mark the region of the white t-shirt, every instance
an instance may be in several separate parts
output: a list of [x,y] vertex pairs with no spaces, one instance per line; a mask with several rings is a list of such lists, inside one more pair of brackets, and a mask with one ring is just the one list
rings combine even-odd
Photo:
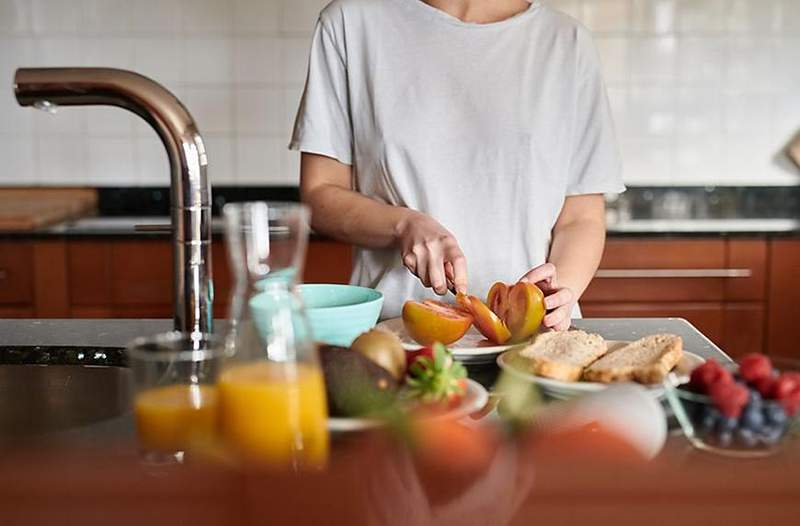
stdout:
[[[299,109],[290,148],[331,157],[353,167],[354,185],[358,192],[384,203],[408,207],[429,214],[455,235],[466,257],[470,292],[483,298],[494,281],[515,282],[528,270],[546,261],[552,230],[567,195],[623,192],[618,149],[598,57],[588,31],[574,20],[535,1],[524,13],[490,25],[465,23],[419,0],[335,0],[321,12],[313,38],[306,86]],[[356,250],[351,283],[380,289],[385,295],[383,318],[399,315],[404,300],[437,297],[403,266],[398,249]]]

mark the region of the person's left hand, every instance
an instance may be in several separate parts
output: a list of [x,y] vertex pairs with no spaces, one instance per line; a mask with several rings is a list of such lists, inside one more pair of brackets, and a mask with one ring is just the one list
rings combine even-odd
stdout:
[[577,299],[576,295],[572,289],[559,286],[557,278],[557,268],[551,263],[546,263],[532,269],[522,277],[519,281],[532,283],[541,289],[545,296],[544,302],[547,313],[542,322],[545,327],[559,331],[568,330],[571,324],[571,314]]

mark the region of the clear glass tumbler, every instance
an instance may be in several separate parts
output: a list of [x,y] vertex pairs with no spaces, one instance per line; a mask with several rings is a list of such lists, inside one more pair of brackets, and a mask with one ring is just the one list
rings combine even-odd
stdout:
[[217,432],[218,416],[216,383],[220,374],[224,357],[223,339],[211,335],[171,332],[151,337],[139,338],[131,342],[127,348],[130,366],[134,375],[135,394],[134,399],[134,412],[139,443],[144,459],[151,463],[182,462],[185,452],[195,447],[207,447],[214,442]]
[[229,358],[218,383],[221,438],[228,448],[242,457],[256,462],[293,469],[324,466],[328,455],[327,411],[323,376],[305,312],[295,287],[302,270],[309,229],[307,208],[297,203],[250,202],[226,205],[223,209],[231,268],[235,278],[225,344]]

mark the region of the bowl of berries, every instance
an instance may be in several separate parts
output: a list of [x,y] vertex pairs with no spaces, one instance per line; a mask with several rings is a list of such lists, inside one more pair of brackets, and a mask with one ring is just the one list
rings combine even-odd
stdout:
[[772,360],[763,354],[748,354],[737,363],[721,364],[711,358],[693,370],[688,383],[675,387],[667,385],[667,397],[687,439],[699,449],[729,456],[746,457],[760,457],[775,453],[797,429],[800,421],[800,361],[785,359]]

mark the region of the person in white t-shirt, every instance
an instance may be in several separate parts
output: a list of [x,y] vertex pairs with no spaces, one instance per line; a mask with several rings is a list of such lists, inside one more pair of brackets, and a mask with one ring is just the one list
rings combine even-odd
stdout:
[[484,297],[494,281],[536,283],[546,293],[544,326],[563,331],[578,314],[577,301],[596,272],[605,242],[604,193],[624,192],[618,150],[598,58],[588,31],[575,20],[532,0],[334,0],[321,13],[313,36],[307,79],[290,147],[301,151],[301,197],[312,208],[312,226],[317,232],[356,245],[351,283],[377,288],[385,294],[383,318],[398,316],[405,300],[431,298],[456,290]]

